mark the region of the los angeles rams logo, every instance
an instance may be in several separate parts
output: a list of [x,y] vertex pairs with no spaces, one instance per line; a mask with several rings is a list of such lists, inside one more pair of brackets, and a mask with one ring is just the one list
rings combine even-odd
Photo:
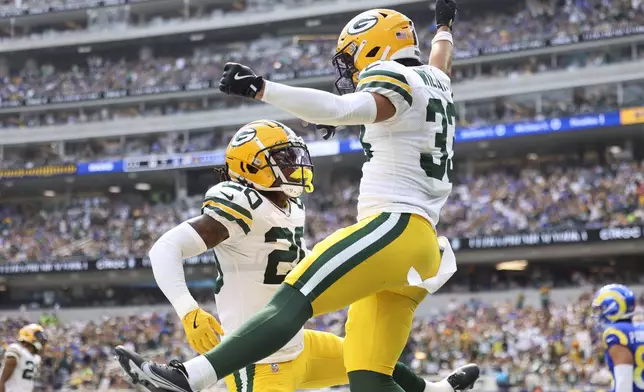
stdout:
[[372,28],[377,24],[378,20],[378,16],[364,16],[357,19],[347,30],[347,34],[354,35],[362,33]]
[[251,128],[246,128],[244,129],[240,129],[234,136],[231,142],[231,145],[235,147],[239,146],[253,139],[256,135],[256,130]]

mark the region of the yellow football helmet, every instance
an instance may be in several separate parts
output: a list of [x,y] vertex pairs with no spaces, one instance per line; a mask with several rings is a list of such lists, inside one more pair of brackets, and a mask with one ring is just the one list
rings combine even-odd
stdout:
[[226,162],[227,172],[231,179],[245,184],[258,190],[269,191],[281,191],[290,197],[299,197],[303,191],[312,192],[313,167],[308,149],[302,138],[297,136],[290,128],[276,121],[260,120],[245,124],[233,137],[226,150]]
[[418,39],[412,21],[402,13],[387,9],[373,9],[364,12],[352,19],[344,28],[340,35],[333,60],[333,64],[339,73],[339,77],[336,81],[336,87],[340,93],[353,92],[358,82],[358,76],[360,72],[373,62],[387,60],[412,59],[422,65]]
[[38,351],[42,350],[48,340],[43,327],[39,325],[34,323],[35,324],[30,324],[24,327],[19,330],[19,334],[18,341],[30,344]]

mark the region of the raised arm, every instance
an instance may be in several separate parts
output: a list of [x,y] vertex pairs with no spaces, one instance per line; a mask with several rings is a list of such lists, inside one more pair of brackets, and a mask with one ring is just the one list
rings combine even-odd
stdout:
[[433,40],[429,60],[429,64],[439,69],[451,77],[453,53],[453,41],[451,31],[455,18],[457,9],[455,0],[437,0],[436,5],[436,23],[438,30]]
[[224,72],[219,87],[222,92],[261,100],[311,123],[331,125],[361,125],[384,121],[392,117],[397,111],[395,105],[388,98],[377,93],[362,91],[341,96],[324,91],[307,88],[294,87],[279,83],[266,81],[261,76],[257,76],[249,67],[236,63],[227,63],[224,68]]

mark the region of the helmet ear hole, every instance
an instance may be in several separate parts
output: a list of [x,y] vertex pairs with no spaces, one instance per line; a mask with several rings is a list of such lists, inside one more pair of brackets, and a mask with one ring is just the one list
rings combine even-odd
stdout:
[[256,167],[246,164],[246,169],[249,173],[254,174],[255,174],[259,171],[258,170]]
[[366,58],[371,58],[376,57],[381,48],[382,47],[377,46],[372,49],[367,53]]

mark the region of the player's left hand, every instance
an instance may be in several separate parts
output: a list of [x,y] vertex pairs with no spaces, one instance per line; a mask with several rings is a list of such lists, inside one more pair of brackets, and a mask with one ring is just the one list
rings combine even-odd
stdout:
[[223,336],[224,332],[219,322],[209,313],[200,308],[198,308],[183,316],[182,323],[189,343],[192,348],[200,354],[203,354],[209,351],[220,343],[219,336]]
[[225,63],[224,70],[221,80],[220,78],[219,90],[227,94],[236,95],[250,98],[254,98],[257,94],[264,86],[264,82],[263,77],[256,75],[250,67],[237,63]]
[[437,0],[435,8],[436,18],[436,23],[437,27],[445,26],[451,29],[455,19],[457,11],[457,4],[455,0]]
[[323,137],[324,140],[328,140],[330,138],[335,136],[337,126],[325,125],[316,125],[316,130],[318,130],[324,132]]

